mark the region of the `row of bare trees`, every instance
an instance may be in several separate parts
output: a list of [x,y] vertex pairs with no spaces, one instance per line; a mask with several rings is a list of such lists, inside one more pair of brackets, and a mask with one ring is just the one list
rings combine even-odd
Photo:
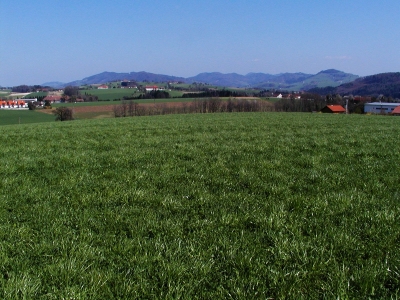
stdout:
[[273,105],[263,100],[236,99],[222,100],[218,98],[200,98],[190,102],[185,102],[177,104],[169,103],[158,103],[153,105],[145,104],[139,104],[133,101],[124,101],[119,105],[114,106],[114,113],[115,117],[142,116],[156,115],[175,114],[202,113],[236,112],[259,112],[274,111]]

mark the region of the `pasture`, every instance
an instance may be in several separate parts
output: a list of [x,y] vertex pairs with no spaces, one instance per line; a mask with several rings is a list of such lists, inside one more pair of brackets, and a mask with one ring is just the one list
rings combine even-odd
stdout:
[[32,111],[24,109],[13,110],[7,109],[0,109],[0,125],[28,124],[46,122],[54,122],[55,118],[52,114],[44,114],[39,111]]
[[99,100],[108,100],[112,101],[117,99],[118,100],[123,100],[124,95],[125,96],[129,97],[133,96],[137,96],[141,93],[136,89],[128,89],[116,88],[112,88],[110,89],[94,89],[80,90],[80,92],[83,96],[86,93],[91,95],[98,96]]
[[[84,95],[85,93],[90,94],[96,96],[98,96],[100,101],[106,101],[123,100],[123,96],[130,97],[136,97],[142,94],[142,93],[136,89],[118,88],[113,88],[111,89],[93,89],[81,90],[80,92]],[[171,91],[167,90],[167,91],[170,95],[171,98],[176,97],[181,97],[183,93],[184,92],[176,91]]]
[[133,299],[138,298],[233,299],[387,299],[400,297],[400,141],[400,118],[380,116],[285,113],[225,113],[126,118],[45,123],[35,127],[27,125],[9,126],[0,136],[0,299]]

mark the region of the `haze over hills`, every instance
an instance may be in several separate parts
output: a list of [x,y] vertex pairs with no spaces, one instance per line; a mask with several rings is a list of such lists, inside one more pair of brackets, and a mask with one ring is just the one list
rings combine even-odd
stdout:
[[129,80],[155,82],[178,81],[188,83],[196,82],[226,87],[256,87],[270,89],[305,90],[318,87],[337,86],[354,80],[359,77],[353,74],[345,73],[341,71],[331,69],[322,71],[317,74],[293,73],[284,73],[275,75],[262,73],[250,73],[246,75],[242,75],[235,73],[231,73],[225,74],[217,72],[205,73],[201,73],[195,76],[186,78],[167,75],[150,73],[142,71],[142,72],[119,73],[113,72],[105,72],[67,83],[50,82],[42,84],[44,85],[55,87],[64,87],[68,85],[78,86],[88,84],[98,84],[121,80]]
[[321,94],[339,94],[344,95],[349,94],[365,96],[367,95],[374,96],[383,95],[389,97],[400,98],[400,72],[392,72],[386,73],[377,74],[359,78],[351,82],[347,83],[341,85],[336,87],[315,88],[308,90],[311,92]]
[[250,73],[246,75],[241,75],[234,73],[229,74],[213,73],[202,73],[194,77],[186,78],[188,80],[222,86],[247,87],[256,87],[268,89],[302,90],[306,90],[317,87],[335,86],[352,81],[359,77],[359,76],[332,69],[328,70],[322,71],[315,75],[302,73],[283,73],[275,75],[260,73]]

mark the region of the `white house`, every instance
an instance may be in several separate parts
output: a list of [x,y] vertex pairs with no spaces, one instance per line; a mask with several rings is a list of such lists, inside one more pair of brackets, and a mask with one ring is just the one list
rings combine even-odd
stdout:
[[146,92],[152,91],[156,91],[160,89],[159,88],[158,86],[146,86],[145,88]]

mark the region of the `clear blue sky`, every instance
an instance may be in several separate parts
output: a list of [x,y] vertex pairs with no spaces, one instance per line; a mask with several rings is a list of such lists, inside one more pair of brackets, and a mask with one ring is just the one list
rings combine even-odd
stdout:
[[203,72],[239,73],[260,72],[274,74],[289,72],[317,73],[322,70],[333,68],[362,76],[385,72],[400,71],[400,0],[251,0],[209,0],[195,1],[172,0],[168,1],[146,0],[97,1],[87,0],[0,0],[0,85],[39,84],[50,81],[67,82],[84,78],[104,71],[121,72],[145,71],[154,73],[187,77]]

